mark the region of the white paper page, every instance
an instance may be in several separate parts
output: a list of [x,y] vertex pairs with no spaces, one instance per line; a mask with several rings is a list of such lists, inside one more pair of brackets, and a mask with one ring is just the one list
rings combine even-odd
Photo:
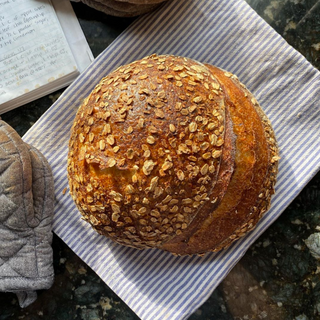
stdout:
[[72,6],[70,2],[65,0],[51,0],[55,10],[56,14],[72,52],[77,65],[79,72],[83,72],[94,59],[93,55],[82,30],[79,22],[73,10]]
[[77,71],[76,64],[52,6],[50,0],[8,0],[0,2],[0,104],[4,103],[19,96],[41,87],[64,76]]

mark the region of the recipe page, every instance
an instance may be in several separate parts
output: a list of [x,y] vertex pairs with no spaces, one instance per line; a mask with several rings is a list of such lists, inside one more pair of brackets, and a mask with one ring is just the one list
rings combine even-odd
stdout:
[[58,79],[77,71],[77,66],[51,3],[50,0],[0,0],[0,105],[8,101],[38,88],[49,85]]

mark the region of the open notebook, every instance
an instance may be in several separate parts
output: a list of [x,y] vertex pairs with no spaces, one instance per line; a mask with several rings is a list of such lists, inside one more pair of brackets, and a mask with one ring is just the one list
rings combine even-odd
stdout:
[[0,2],[0,113],[3,113],[41,97],[70,84],[93,60],[93,56],[77,19],[69,2],[64,0],[8,0]]

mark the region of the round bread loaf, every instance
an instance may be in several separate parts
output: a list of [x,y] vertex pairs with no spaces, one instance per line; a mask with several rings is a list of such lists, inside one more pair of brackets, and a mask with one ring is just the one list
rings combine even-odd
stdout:
[[275,137],[269,121],[253,96],[235,76],[216,67],[200,63],[185,57],[152,55],[138,61],[122,66],[102,79],[78,110],[71,133],[68,158],[68,173],[70,192],[83,218],[91,224],[96,231],[119,243],[137,248],[159,248],[179,255],[198,254],[223,249],[253,228],[269,207],[271,196],[274,192],[279,157]]
[[115,0],[94,0],[97,2],[107,6],[112,9],[116,10],[120,12],[137,12],[135,11],[147,12],[153,10],[159,4],[150,3],[152,4],[137,4],[126,2],[122,2]]
[[[155,1],[149,0],[140,1],[138,0],[133,0],[133,2],[126,0],[122,1],[114,0],[80,0],[85,4],[95,9],[103,12],[109,15],[121,17],[133,17],[144,14],[153,10],[161,5],[161,3],[168,0],[153,0]],[[139,1],[135,3],[134,1]]]
[[117,0],[115,1],[121,2],[125,2],[135,4],[152,4],[161,3],[169,0]]

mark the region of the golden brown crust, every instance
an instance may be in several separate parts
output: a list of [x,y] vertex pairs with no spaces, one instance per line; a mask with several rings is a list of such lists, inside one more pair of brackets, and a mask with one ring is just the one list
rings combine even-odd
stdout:
[[[217,250],[228,245],[237,238],[245,234],[248,230],[253,228],[262,214],[266,211],[265,204],[269,203],[269,199],[263,193],[272,194],[274,183],[269,183],[274,176],[269,174],[274,163],[270,160],[274,157],[273,151],[276,147],[273,140],[268,139],[265,131],[270,130],[268,123],[264,121],[265,117],[262,111],[253,97],[247,90],[242,87],[235,77],[213,66],[207,66],[219,81],[222,88],[226,95],[226,107],[229,111],[233,122],[233,127],[236,138],[236,146],[235,169],[227,191],[222,201],[216,209],[208,217],[188,241],[181,244],[178,248],[179,254],[189,254],[205,252],[212,250]],[[270,185],[267,193],[264,187]],[[259,201],[260,197],[266,201]]]
[[85,219],[91,222],[95,229],[119,242],[139,247],[150,247],[159,246],[187,228],[205,202],[212,201],[207,190],[216,179],[221,156],[224,133],[224,110],[223,99],[218,93],[219,85],[205,66],[189,59],[153,56],[120,68],[102,80],[78,111],[70,140],[69,166],[68,167],[71,192]]
[[277,148],[271,126],[254,98],[234,77],[214,67],[181,57],[153,55],[117,69],[102,80],[78,110],[72,131],[69,145],[68,170],[70,192],[84,218],[99,232],[120,243],[138,248],[156,247],[178,254],[202,253],[222,248],[254,226],[268,206],[275,182],[277,158]]
[[[239,108],[241,103],[248,109],[252,109],[251,120],[254,118],[258,121],[254,127],[254,131],[256,143],[255,151],[256,157],[256,162],[252,172],[253,176],[250,187],[245,189],[240,203],[235,212],[237,217],[243,217],[242,221],[238,221],[238,225],[234,224],[234,229],[226,239],[215,245],[215,251],[228,247],[231,243],[241,237],[254,228],[259,220],[269,208],[272,194],[274,194],[274,187],[276,182],[276,178],[278,170],[278,147],[276,142],[275,135],[270,122],[255,98],[243,84],[239,81],[237,77],[228,72],[225,72],[215,67],[211,66],[210,68],[215,74],[219,81],[224,83],[225,86],[229,86],[227,91],[233,103],[237,103]],[[253,116],[254,112],[259,117]]]
[[222,151],[220,168],[217,178],[216,183],[212,184],[210,194],[212,195],[213,203],[207,202],[198,213],[194,220],[190,224],[186,230],[182,234],[177,236],[163,244],[162,249],[178,254],[191,254],[193,250],[198,253],[202,252],[201,248],[196,244],[196,249],[192,250],[190,247],[190,240],[197,231],[206,220],[208,217],[208,212],[213,212],[220,204],[226,192],[232,175],[234,170],[235,160],[235,140],[232,122],[228,111],[226,108],[226,125],[224,146]]

